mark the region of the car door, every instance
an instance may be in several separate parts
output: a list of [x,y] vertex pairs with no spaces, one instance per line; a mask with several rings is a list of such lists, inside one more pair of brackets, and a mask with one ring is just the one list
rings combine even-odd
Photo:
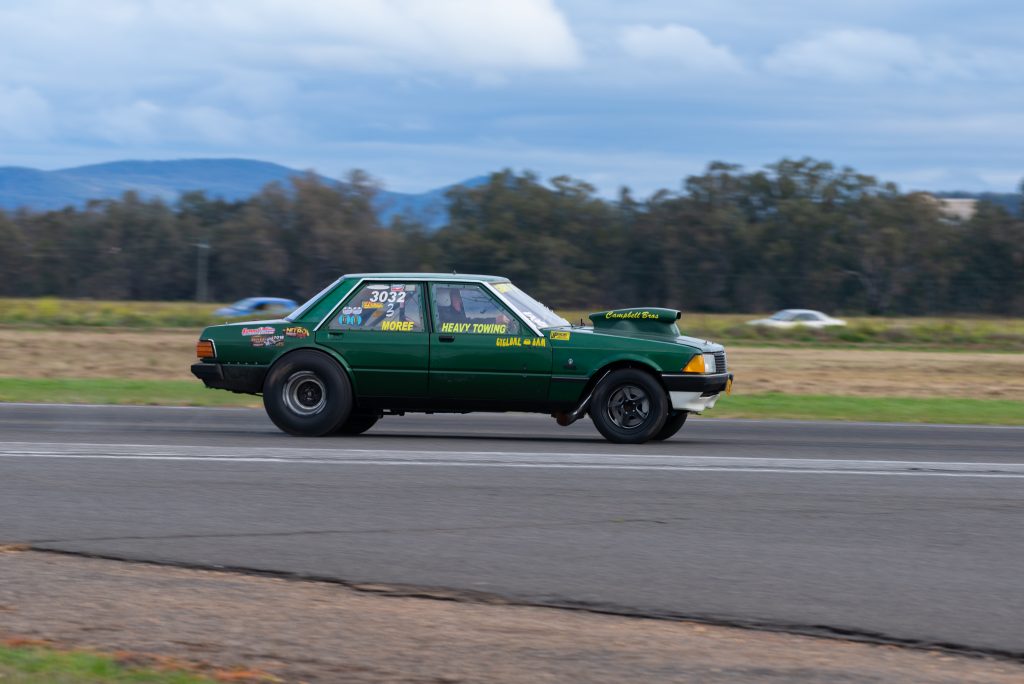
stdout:
[[430,301],[433,330],[430,343],[430,397],[441,400],[480,401],[511,405],[523,402],[543,401],[547,398],[553,356],[547,339],[532,330],[488,289],[478,283],[441,282],[430,285]]
[[423,398],[427,396],[430,335],[425,324],[424,284],[415,282],[383,281],[367,281],[356,287],[353,293],[334,312],[331,319],[316,331],[316,341],[338,353],[351,368],[356,396]]

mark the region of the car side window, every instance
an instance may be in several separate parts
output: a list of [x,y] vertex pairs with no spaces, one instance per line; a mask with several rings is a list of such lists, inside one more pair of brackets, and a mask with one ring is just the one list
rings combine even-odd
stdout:
[[814,321],[819,320],[817,316],[813,314],[803,313],[805,314],[799,314],[796,318],[797,321]]
[[439,333],[446,334],[456,333],[469,334],[516,335],[520,334],[520,323],[511,313],[480,285],[472,284],[433,284],[431,287],[434,330]]
[[422,300],[422,285],[414,283],[378,283],[367,283],[353,295],[349,297],[330,322],[329,329],[392,332],[423,332],[424,324]]

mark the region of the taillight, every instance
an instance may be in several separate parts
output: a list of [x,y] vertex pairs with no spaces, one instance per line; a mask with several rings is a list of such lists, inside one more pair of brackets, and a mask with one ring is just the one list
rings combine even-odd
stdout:
[[201,359],[208,358],[215,358],[216,354],[214,344],[212,340],[199,340],[196,345],[196,356]]

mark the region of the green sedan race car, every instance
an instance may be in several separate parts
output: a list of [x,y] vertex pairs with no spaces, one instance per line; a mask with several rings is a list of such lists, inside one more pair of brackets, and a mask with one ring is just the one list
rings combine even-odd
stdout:
[[550,414],[563,426],[588,414],[601,434],[614,443],[638,443],[669,438],[681,428],[689,414],[711,408],[733,385],[723,346],[680,335],[676,324],[681,312],[662,308],[619,309],[591,314],[592,326],[574,326],[500,276],[420,273],[371,273],[344,275],[283,319],[209,326],[196,344],[199,361],[190,370],[209,387],[262,396],[267,414],[280,429],[293,435],[361,434],[384,416],[416,412],[522,411]]

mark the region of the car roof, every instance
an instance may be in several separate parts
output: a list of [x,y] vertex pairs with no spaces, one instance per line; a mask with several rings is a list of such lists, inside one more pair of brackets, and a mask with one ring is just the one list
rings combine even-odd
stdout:
[[404,273],[358,273],[346,274],[343,278],[350,279],[354,278],[377,279],[451,281],[456,282],[461,281],[494,282],[506,282],[510,279],[505,277],[489,275],[450,273],[424,273],[406,272]]
[[783,309],[776,313],[781,313],[785,312],[792,313],[810,313],[814,314],[827,315],[820,311],[815,310],[803,309]]

